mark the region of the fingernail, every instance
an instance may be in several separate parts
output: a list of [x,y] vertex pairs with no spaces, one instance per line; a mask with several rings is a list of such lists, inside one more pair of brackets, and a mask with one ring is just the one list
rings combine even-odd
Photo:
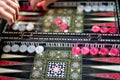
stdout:
[[42,2],[38,2],[36,6],[39,8],[40,8],[44,6],[44,3]]

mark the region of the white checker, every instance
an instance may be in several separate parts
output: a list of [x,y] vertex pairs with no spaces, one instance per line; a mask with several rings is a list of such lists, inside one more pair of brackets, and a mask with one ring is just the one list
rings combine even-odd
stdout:
[[21,33],[22,32],[26,30],[26,28],[25,24],[20,24],[18,29]]
[[42,46],[37,46],[35,50],[36,53],[39,54],[43,52],[44,52],[44,47]]
[[15,23],[12,27],[13,30],[15,31],[19,29],[19,23]]
[[27,26],[26,27],[27,32],[28,31],[32,31],[35,27],[34,28],[34,24],[30,23],[29,22]]
[[16,52],[19,51],[19,45],[15,44],[13,46],[12,44],[11,50],[12,52]]
[[6,52],[7,53],[11,51],[11,46],[9,45],[5,45],[3,48],[3,52]]
[[27,51],[30,53],[34,53],[36,48],[34,45],[30,45],[29,47],[28,45]]
[[98,5],[94,5],[93,4],[92,9],[94,12],[99,11],[99,6]]
[[26,45],[22,45],[19,47],[19,51],[22,52],[26,52],[27,50],[27,46]]
[[92,11],[92,7],[90,5],[86,5],[84,8],[84,11],[87,12],[91,12]]
[[84,9],[84,6],[83,5],[79,5],[78,7],[77,5],[77,13],[82,13]]
[[114,5],[108,5],[106,10],[109,11],[114,11],[115,7]]
[[99,7],[99,11],[106,11],[106,7],[107,9],[106,5],[100,5]]

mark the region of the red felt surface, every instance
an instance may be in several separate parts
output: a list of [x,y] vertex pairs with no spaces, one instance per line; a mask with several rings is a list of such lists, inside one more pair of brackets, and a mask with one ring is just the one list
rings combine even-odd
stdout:
[[93,60],[104,62],[112,63],[116,63],[120,64],[120,58],[114,57],[110,57],[112,58],[93,58]]
[[9,61],[4,60],[0,60],[0,66],[4,66],[13,65],[19,65],[23,63],[19,62]]
[[12,78],[5,76],[0,76],[0,80],[20,80],[18,79]]
[[107,16],[114,17],[115,15],[115,13],[113,12],[105,13],[107,12],[103,13],[97,13],[98,16]]
[[103,73],[99,74],[91,74],[94,76],[104,78],[111,79],[120,80],[120,73],[110,73],[112,74],[108,73]]

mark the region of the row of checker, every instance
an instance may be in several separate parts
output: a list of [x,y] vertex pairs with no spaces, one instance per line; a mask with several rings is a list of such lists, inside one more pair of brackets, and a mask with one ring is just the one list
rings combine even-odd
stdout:
[[[73,48],[72,46],[72,51],[73,55],[77,57],[78,56],[82,53],[84,55],[88,55],[89,53],[94,56],[97,56],[99,54],[103,56],[109,56],[107,55],[114,56],[119,56],[120,55],[120,51],[119,48],[115,47],[110,48],[110,49],[106,47],[103,47],[99,48],[95,46],[87,47],[89,46],[84,46],[80,48],[81,47],[75,46]],[[17,44],[13,44],[12,46],[10,45],[6,45],[3,47],[3,51],[7,53],[10,52],[18,52],[19,51],[23,53],[27,51],[28,53],[32,53],[36,52],[38,54],[42,55],[42,54],[44,51],[44,47],[40,45],[38,46],[32,45],[26,46],[28,45],[20,45],[20,46]]]
[[78,12],[84,12],[82,11],[89,12],[93,12],[91,11],[95,12],[100,11],[100,12],[109,11],[114,11],[115,9],[115,8],[114,4],[110,4],[106,5],[102,4],[96,4],[92,5],[89,3],[88,2],[85,6],[83,5],[79,5],[77,8]]

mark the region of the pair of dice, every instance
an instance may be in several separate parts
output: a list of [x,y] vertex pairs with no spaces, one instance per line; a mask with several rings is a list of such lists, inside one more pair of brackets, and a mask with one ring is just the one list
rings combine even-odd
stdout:
[[54,20],[54,24],[57,26],[59,26],[61,31],[69,30],[68,29],[68,24],[65,24],[61,18],[57,18]]

